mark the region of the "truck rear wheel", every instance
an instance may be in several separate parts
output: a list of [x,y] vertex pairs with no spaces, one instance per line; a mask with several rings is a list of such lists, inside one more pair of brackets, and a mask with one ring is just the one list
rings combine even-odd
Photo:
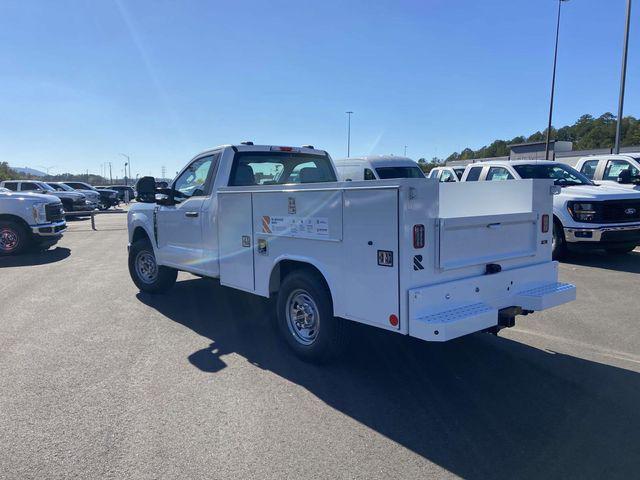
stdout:
[[128,263],[130,275],[137,287],[142,291],[149,293],[161,293],[170,289],[175,283],[177,276],[177,270],[164,266],[160,266],[157,264],[153,248],[148,240],[143,239],[135,242],[130,246]]
[[280,332],[291,349],[303,360],[316,363],[323,363],[337,357],[342,351],[346,343],[345,320],[333,317],[333,307],[330,293],[323,279],[315,273],[304,271],[296,271],[289,274],[282,283],[277,297],[277,321]]
[[0,256],[18,254],[24,251],[30,245],[30,235],[23,226],[16,222],[3,220],[4,221],[0,221]]

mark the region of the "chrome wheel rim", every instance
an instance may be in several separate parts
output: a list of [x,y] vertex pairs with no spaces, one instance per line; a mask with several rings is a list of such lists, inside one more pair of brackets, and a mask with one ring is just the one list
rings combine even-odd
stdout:
[[287,325],[294,339],[299,343],[306,346],[311,345],[317,338],[319,330],[320,324],[319,310],[314,300],[309,293],[301,289],[297,289],[289,294],[286,304],[286,313]]
[[136,274],[141,281],[147,284],[151,284],[155,282],[157,278],[158,270],[154,255],[148,251],[141,251],[136,255],[135,264]]
[[19,237],[16,231],[9,228],[3,228],[0,232],[0,249],[4,252],[10,252],[16,250],[19,244]]

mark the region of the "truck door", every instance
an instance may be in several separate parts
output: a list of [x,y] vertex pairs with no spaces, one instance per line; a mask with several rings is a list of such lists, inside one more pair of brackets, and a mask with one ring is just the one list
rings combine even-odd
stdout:
[[202,223],[200,217],[203,203],[209,199],[211,194],[211,181],[218,157],[217,153],[196,158],[180,175],[174,182],[172,186],[176,202],[174,205],[160,206],[157,211],[157,243],[161,263],[179,267],[185,265],[187,270],[200,270],[199,266],[203,260],[203,246]]

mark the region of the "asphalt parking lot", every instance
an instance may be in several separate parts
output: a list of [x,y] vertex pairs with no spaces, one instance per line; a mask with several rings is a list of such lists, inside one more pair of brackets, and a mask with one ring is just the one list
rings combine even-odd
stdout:
[[216,285],[214,281],[182,274],[174,290],[162,296],[140,295],[127,275],[125,215],[98,216],[98,231],[92,231],[88,221],[74,221],[58,247],[42,254],[0,259],[0,478],[352,478],[638,478],[640,472],[640,332],[638,315],[640,252],[612,258],[595,253],[572,257],[561,266],[561,279],[578,285],[578,302],[519,319],[518,325],[496,337],[482,333],[445,344],[429,344],[365,327],[354,327],[352,348],[340,363],[320,368],[302,363],[286,350],[270,325],[268,305],[255,297]]

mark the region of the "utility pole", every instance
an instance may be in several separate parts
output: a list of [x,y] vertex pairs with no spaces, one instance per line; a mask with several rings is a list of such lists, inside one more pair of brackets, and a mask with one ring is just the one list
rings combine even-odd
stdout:
[[351,157],[350,156],[350,145],[351,131],[350,127],[351,121],[351,115],[355,112],[351,111],[347,111],[346,113],[348,116],[348,131],[347,158]]
[[556,72],[558,48],[560,21],[561,7],[562,3],[569,0],[558,0],[558,4],[557,23],[555,44],[553,68],[549,113],[548,126],[546,136],[545,155],[545,159],[549,160],[550,137],[552,125],[552,119],[554,99],[555,86]]
[[406,158],[407,152],[407,145],[405,145],[404,148],[404,155]]
[[109,170],[110,180],[110,184],[113,184],[112,169],[112,164],[113,163],[109,162]]
[[626,22],[623,47],[622,64],[618,111],[616,127],[614,154],[620,154],[620,149],[621,125],[623,118],[623,109],[625,89],[627,62],[627,56],[629,37],[631,9],[631,0],[627,0],[626,15]]

